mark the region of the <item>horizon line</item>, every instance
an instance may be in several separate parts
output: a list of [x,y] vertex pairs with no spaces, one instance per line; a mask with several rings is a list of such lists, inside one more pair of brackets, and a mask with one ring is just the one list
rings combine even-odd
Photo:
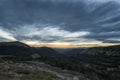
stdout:
[[[35,41],[30,42],[18,41],[6,41],[9,42],[21,42],[31,47],[47,47],[54,48],[63,49],[61,48],[66,49],[79,48],[89,48],[100,47],[104,47],[115,46],[119,46],[120,44],[120,43],[102,43],[96,44],[98,43],[94,44],[96,43],[93,44],[89,44],[91,43],[87,44],[88,43],[79,45],[75,45],[69,44],[71,45],[65,44],[60,44],[62,43],[57,44],[51,43],[44,43],[40,42],[42,43],[38,42],[33,42]],[[4,43],[5,42],[0,42],[0,43]]]

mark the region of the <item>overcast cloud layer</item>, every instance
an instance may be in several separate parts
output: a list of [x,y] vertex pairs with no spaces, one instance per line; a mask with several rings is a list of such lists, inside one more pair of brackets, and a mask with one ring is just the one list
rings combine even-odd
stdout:
[[21,41],[30,40],[44,42],[78,42],[82,43],[92,41],[96,41],[106,43],[120,43],[120,1],[118,0],[0,0],[0,42],[7,41],[13,41],[17,40]]

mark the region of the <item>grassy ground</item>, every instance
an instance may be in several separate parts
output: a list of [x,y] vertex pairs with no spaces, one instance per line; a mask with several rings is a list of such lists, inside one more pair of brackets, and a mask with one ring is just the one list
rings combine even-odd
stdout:
[[38,69],[34,66],[30,66],[24,63],[11,63],[3,62],[5,63],[0,63],[0,80],[63,80],[61,79],[55,75],[44,71],[36,70]]

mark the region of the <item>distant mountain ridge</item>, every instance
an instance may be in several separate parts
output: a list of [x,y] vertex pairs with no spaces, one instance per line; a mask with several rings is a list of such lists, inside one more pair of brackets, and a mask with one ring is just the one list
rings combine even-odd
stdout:
[[78,54],[86,50],[88,48],[74,48],[76,49],[72,49],[65,52],[63,53],[67,55],[68,54],[74,54],[72,55],[77,54]]
[[37,48],[33,48],[34,52],[35,53],[39,54],[41,56],[48,57],[55,56],[60,52],[58,52],[55,50],[51,48],[47,47],[39,47]]
[[58,52],[51,48],[47,47],[39,47],[37,48],[31,47],[21,42],[17,41],[13,42],[1,42],[0,45],[0,55],[11,55],[19,57],[23,56],[21,57],[28,57],[32,55],[33,54],[38,54],[42,56],[51,56],[57,54],[55,53],[59,53]]
[[112,56],[120,56],[120,45],[115,45],[117,46],[113,46],[103,47],[96,47],[90,48],[86,50],[85,50],[82,52],[80,53],[84,54],[95,55],[99,55]]
[[[14,41],[16,42],[0,42],[0,55],[16,54],[16,56],[18,55],[22,55],[22,56],[26,55],[30,55],[36,53],[40,55],[47,56],[53,56],[59,53],[58,51],[48,47],[36,47],[38,48],[28,46],[28,45],[18,41]],[[81,54],[96,55],[101,55],[116,56],[120,56],[120,45],[115,46],[102,47],[86,48],[79,48],[67,50],[66,52],[61,52],[62,54],[66,54],[70,55],[68,54],[74,54],[72,55],[77,54]]]

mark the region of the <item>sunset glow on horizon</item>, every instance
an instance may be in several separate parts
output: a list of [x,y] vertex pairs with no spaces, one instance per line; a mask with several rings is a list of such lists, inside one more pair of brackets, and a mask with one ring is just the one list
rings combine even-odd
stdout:
[[68,42],[64,43],[66,42],[62,43],[57,43],[59,42],[51,43],[46,43],[48,42],[44,43],[35,41],[24,41],[22,42],[32,47],[45,47],[58,48],[84,48],[97,47],[105,47],[109,46],[120,45],[120,44],[116,43],[118,44],[108,43],[92,43],[94,42],[90,43],[78,43],[78,46],[77,44],[75,45],[76,44],[66,43]]

